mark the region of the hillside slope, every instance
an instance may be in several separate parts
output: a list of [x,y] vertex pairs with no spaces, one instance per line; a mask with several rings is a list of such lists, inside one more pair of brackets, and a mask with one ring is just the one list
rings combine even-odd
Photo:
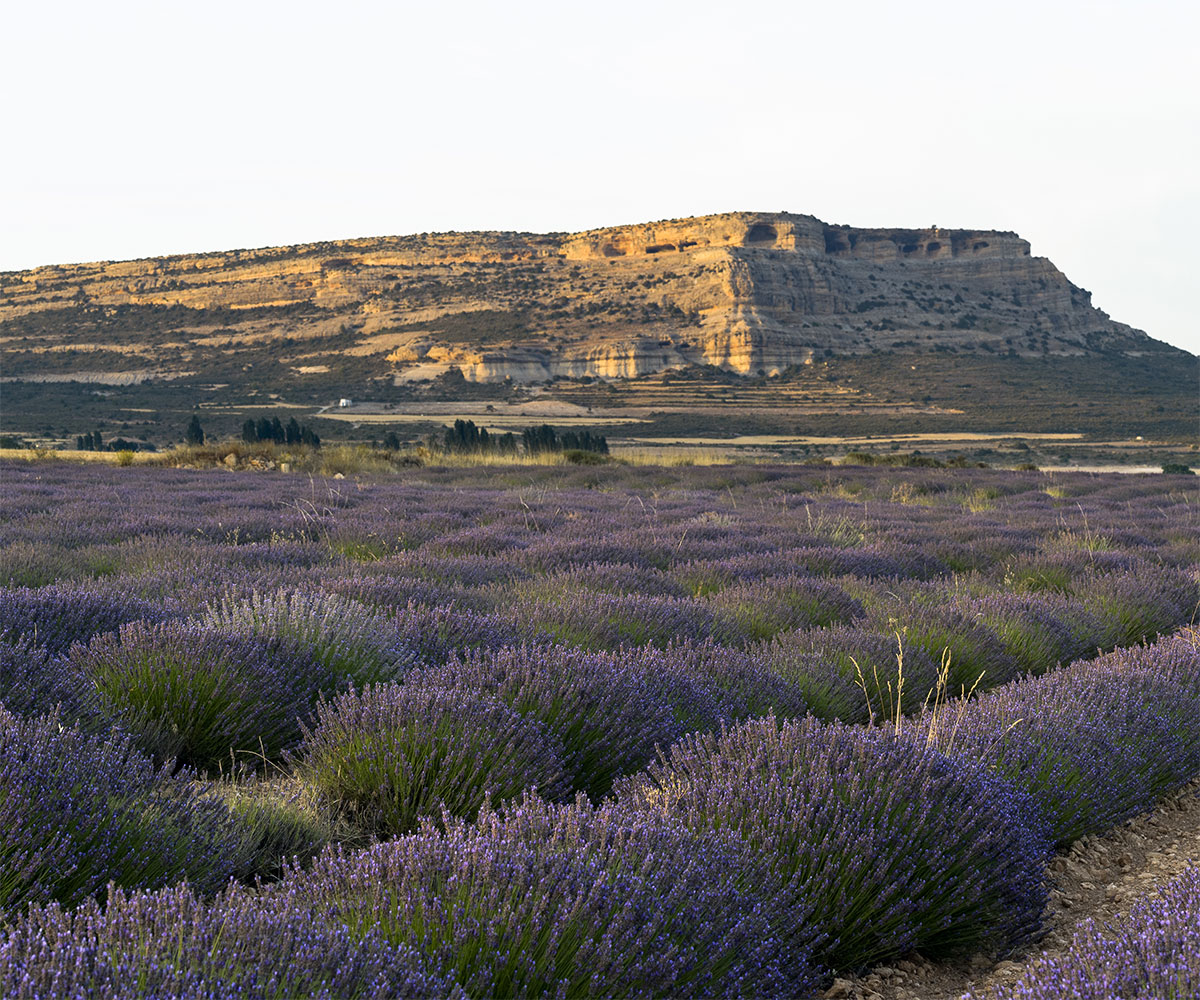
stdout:
[[[55,445],[92,431],[160,445],[179,440],[197,410],[210,434],[238,434],[246,417],[318,417],[325,436],[370,440],[393,428],[411,440],[461,416],[502,429],[560,410],[611,434],[642,436],[1074,432],[1096,440],[1114,436],[1195,442],[1197,359],[1106,316],[1065,275],[1015,234],[992,231],[856,229],[783,213],[735,213],[566,234],[458,233],[376,238],[119,262],[51,266],[0,275],[0,431]],[[326,408],[344,396],[362,406]]]

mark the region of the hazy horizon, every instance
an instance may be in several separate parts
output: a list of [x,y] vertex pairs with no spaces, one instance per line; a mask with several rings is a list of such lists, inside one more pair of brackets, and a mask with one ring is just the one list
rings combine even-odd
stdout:
[[13,51],[1,70],[23,156],[4,159],[0,174],[11,197],[0,242],[0,269],[428,232],[479,230],[562,232],[730,211],[786,211],[859,227],[1015,230],[1116,320],[1200,354],[1191,298],[1194,232],[1200,230],[1200,76],[1190,52],[1200,13],[1175,3],[1013,3],[997,11],[947,3],[758,6],[748,14],[713,4],[617,3],[592,11],[533,1],[502,7],[475,2],[441,7],[352,2],[335,11],[309,3],[212,3],[199,10],[120,1],[103,8],[73,3],[10,14]]

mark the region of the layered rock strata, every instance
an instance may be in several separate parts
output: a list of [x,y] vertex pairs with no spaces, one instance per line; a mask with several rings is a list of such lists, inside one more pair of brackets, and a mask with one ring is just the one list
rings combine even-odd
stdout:
[[279,362],[304,375],[347,356],[370,359],[380,378],[426,379],[458,367],[469,380],[531,382],[559,376],[630,377],[688,365],[713,365],[739,373],[773,372],[826,355],[876,351],[978,350],[1025,355],[1160,351],[1166,347],[1103,313],[1047,259],[1032,256],[1029,244],[1010,231],[857,229],[789,213],[731,213],[566,234],[474,233],[427,234],[104,263],[53,266],[0,274],[0,333],[6,349],[20,351],[22,372],[37,354],[59,355],[47,370],[62,371],[66,351],[79,371],[89,370],[89,354],[100,354],[108,371],[116,354],[128,356],[130,370],[192,366],[205,350],[276,343]]

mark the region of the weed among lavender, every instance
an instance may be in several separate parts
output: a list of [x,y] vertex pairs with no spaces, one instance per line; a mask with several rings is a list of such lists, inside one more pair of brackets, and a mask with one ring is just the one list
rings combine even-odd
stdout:
[[225,805],[239,840],[236,873],[239,878],[249,881],[259,878],[270,880],[278,877],[287,861],[307,861],[334,840],[347,838],[350,831],[322,814],[300,783],[294,779],[268,780],[250,775],[239,780],[225,780],[213,783],[212,791]]

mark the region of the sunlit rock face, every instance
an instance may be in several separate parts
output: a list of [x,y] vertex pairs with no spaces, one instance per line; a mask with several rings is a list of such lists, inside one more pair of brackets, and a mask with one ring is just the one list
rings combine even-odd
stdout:
[[[411,382],[458,368],[468,380],[534,382],[558,376],[631,377],[675,367],[705,363],[738,373],[774,372],[832,352],[975,350],[1031,355],[1156,350],[1160,344],[1092,307],[1089,296],[1014,233],[966,230],[857,229],[789,213],[733,213],[564,234],[478,233],[425,234],[105,263],[52,266],[0,275],[0,333],[30,352],[62,354],[74,350],[84,371],[89,350],[129,355],[131,368],[168,370],[208,350],[278,343],[278,361],[300,372],[343,357],[368,358],[378,377]],[[98,328],[112,334],[110,342],[76,332]]]

